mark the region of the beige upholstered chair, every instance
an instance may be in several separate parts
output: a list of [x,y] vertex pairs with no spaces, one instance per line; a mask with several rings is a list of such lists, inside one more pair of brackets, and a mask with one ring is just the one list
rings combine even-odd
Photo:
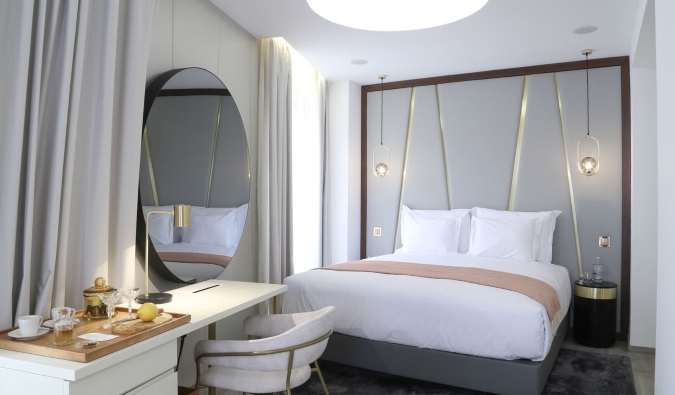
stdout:
[[[206,387],[215,387],[250,393],[267,393],[285,391],[287,395],[291,395],[291,390],[307,381],[313,371],[317,372],[326,395],[329,394],[319,368],[317,361],[327,346],[328,338],[333,332],[334,307],[329,306],[317,311],[304,313],[250,316],[244,321],[244,330],[250,339],[255,337],[260,339],[240,341],[218,340],[201,340],[195,347],[195,359],[197,366],[197,388]],[[200,364],[211,365],[206,371],[201,372]],[[309,363],[314,363],[314,369],[310,368]]]

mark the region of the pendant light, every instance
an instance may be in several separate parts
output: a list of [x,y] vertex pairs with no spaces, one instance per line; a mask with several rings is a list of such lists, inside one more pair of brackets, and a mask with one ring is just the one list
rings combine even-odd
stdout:
[[[379,178],[384,178],[389,174],[390,152],[388,148],[383,144],[383,82],[387,75],[379,75],[378,77],[381,81],[381,121],[380,140],[380,144],[374,149],[373,154],[373,171],[375,175]],[[381,149],[386,150],[387,159],[383,162],[376,163],[376,152]]]
[[[579,140],[577,147],[577,159],[579,171],[586,176],[591,176],[597,173],[599,169],[600,151],[599,143],[597,139],[590,135],[590,122],[589,99],[589,74],[588,55],[592,53],[592,49],[582,49],[582,54],[586,56],[586,77],[587,125],[587,135]],[[588,156],[581,159],[580,150],[581,144],[586,140],[591,140],[595,142],[596,148],[596,157]]]

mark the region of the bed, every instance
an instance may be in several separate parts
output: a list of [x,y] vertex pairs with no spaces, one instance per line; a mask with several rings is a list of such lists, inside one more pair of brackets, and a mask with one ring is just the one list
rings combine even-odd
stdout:
[[[328,305],[336,306],[335,332],[322,359],[389,373],[483,391],[504,394],[540,394],[567,330],[571,291],[568,269],[562,266],[535,260],[536,250],[529,260],[501,258],[462,253],[459,240],[447,252],[433,246],[427,237],[424,248],[438,251],[423,252],[402,248],[393,254],[369,258],[373,263],[398,262],[473,270],[484,270],[537,279],[553,288],[559,302],[558,319],[554,320],[547,308],[530,297],[511,290],[462,281],[383,273],[318,269],[292,276],[283,281],[290,287],[283,299],[283,313],[317,310]],[[455,230],[454,239],[460,239],[467,212],[456,222],[450,221]],[[402,230],[403,245],[410,241],[411,221],[405,221]],[[475,231],[475,223],[469,218],[469,227],[463,233]],[[466,241],[473,247],[480,244],[471,237]],[[538,234],[553,232],[554,224],[550,230],[537,229]],[[444,234],[443,239],[453,238],[453,234]],[[546,250],[543,241],[538,248]]]
[[159,256],[173,273],[180,278],[196,282],[200,282],[217,277],[229,264],[237,247],[222,247],[210,245],[202,245],[183,243],[174,243],[172,244],[156,244],[155,248]]
[[[191,226],[186,228],[178,228],[173,226],[173,215],[158,215],[150,217],[149,236],[160,258],[173,275],[189,283],[199,282],[215,278],[228,266],[236,250],[241,239],[248,211],[248,203],[235,208],[209,208],[193,206],[191,210]],[[173,212],[173,206],[143,206],[144,217],[151,211]]]

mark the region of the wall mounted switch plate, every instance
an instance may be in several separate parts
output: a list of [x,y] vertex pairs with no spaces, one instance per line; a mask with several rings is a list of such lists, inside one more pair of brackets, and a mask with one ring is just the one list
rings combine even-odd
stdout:
[[381,227],[374,227],[373,234],[374,236],[379,237],[381,236]]
[[609,236],[600,236],[599,239],[599,247],[607,248],[610,247],[611,241]]

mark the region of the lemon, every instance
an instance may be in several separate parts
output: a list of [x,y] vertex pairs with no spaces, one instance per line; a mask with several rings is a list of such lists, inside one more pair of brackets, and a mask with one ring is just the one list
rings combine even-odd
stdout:
[[157,306],[153,303],[145,303],[138,309],[137,313],[138,317],[143,321],[151,321],[158,316],[158,310]]

